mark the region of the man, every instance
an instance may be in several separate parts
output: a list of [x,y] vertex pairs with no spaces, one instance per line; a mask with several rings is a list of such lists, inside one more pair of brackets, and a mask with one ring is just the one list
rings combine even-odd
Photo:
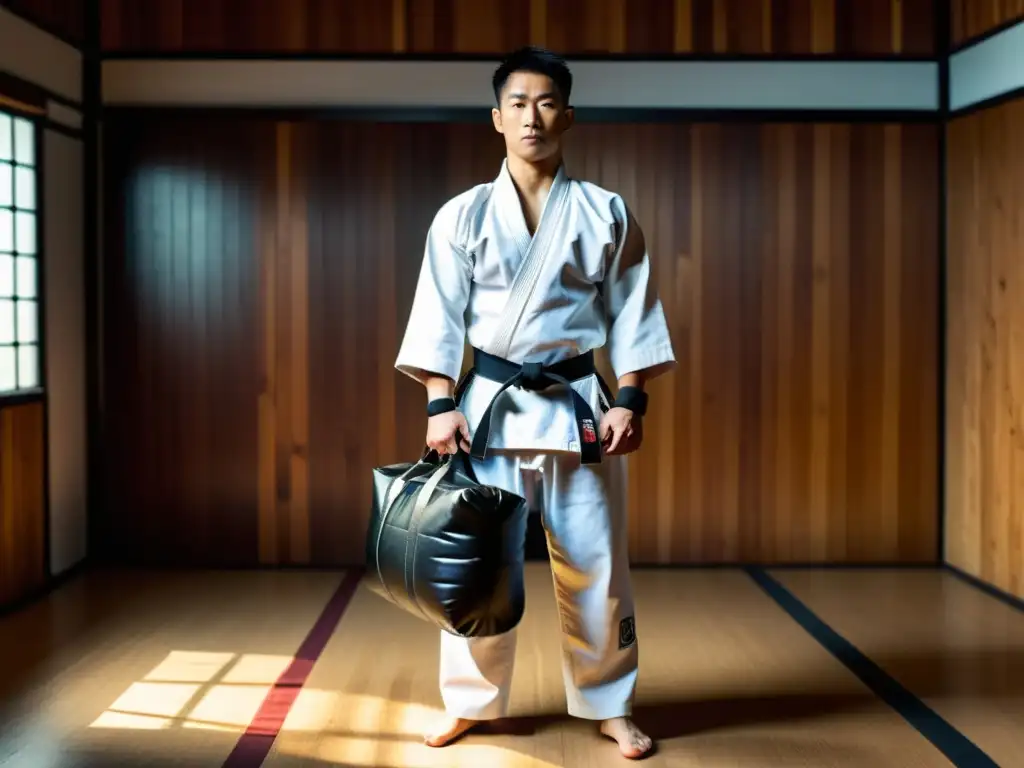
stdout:
[[[625,757],[641,758],[653,743],[630,719],[637,673],[638,655],[628,558],[624,456],[641,446],[646,382],[675,366],[674,353],[641,231],[620,195],[568,177],[562,158],[562,135],[573,125],[572,76],[561,57],[530,47],[510,55],[494,73],[493,125],[504,138],[507,156],[496,179],[460,194],[441,206],[431,225],[410,319],[395,367],[425,385],[428,401],[427,445],[442,454],[473,450],[473,465],[479,482],[499,486],[539,504],[547,536],[562,633],[564,683],[569,715],[600,722],[600,732],[616,741]],[[497,637],[465,639],[441,632],[440,687],[449,720],[425,739],[432,747],[448,744],[480,721],[506,717],[516,642],[516,631]],[[606,345],[619,388],[614,402],[593,368],[593,350]],[[454,387],[461,370],[466,337],[474,349],[474,369],[456,401]],[[527,374],[511,387],[506,380],[518,373]],[[590,418],[601,413],[597,429]]]

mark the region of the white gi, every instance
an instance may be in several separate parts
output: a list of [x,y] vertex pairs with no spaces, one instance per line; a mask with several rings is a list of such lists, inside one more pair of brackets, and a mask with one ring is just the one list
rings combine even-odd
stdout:
[[[395,366],[420,382],[429,372],[459,380],[466,340],[474,347],[519,364],[528,361],[552,364],[606,345],[615,377],[656,366],[658,374],[675,364],[674,354],[663,310],[650,277],[650,264],[642,233],[619,194],[567,177],[564,165],[558,171],[532,239],[506,163],[496,179],[456,196],[441,207],[431,225],[410,318]],[[637,673],[637,645],[628,558],[624,457],[603,456],[600,465],[580,464],[580,437],[571,398],[561,385],[538,392],[509,387],[494,404],[486,459],[474,463],[479,482],[502,487],[526,497],[533,509],[540,505],[548,541],[561,620],[564,678],[569,714],[586,719],[606,719],[630,714]],[[445,707],[452,716],[482,720],[506,716],[516,642],[515,631],[499,637],[464,639],[441,632],[440,686]],[[481,416],[502,384],[475,376],[459,404],[473,435]],[[571,384],[599,417],[610,408],[595,375]]]

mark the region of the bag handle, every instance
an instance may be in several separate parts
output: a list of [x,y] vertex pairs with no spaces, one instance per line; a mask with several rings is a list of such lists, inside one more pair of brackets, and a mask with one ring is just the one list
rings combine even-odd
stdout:
[[431,492],[445,475],[455,467],[456,456],[461,461],[464,473],[474,482],[479,482],[471,463],[468,455],[459,445],[456,454],[441,456],[435,449],[425,448],[421,458],[390,484],[384,503],[384,511],[382,517],[382,525],[391,511],[391,507],[398,495],[413,476],[419,476],[427,466],[437,466],[430,473],[430,477],[426,482],[431,484]]
[[[414,463],[404,472],[390,484],[384,503],[383,521],[390,513],[391,506],[395,499],[414,474],[419,474],[419,471],[429,464],[433,464],[436,462],[428,462],[426,458],[432,454],[439,457],[437,451],[427,448],[418,461]],[[447,461],[441,460],[441,466],[446,468]]]

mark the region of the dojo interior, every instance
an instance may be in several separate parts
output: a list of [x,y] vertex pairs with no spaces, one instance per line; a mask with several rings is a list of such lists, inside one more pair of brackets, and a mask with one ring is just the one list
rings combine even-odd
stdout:
[[533,526],[510,721],[436,751],[420,740],[439,713],[436,630],[371,594],[361,565],[374,466],[418,459],[425,426],[423,391],[393,369],[432,215],[446,198],[496,175],[504,147],[490,125],[490,75],[503,52],[533,42],[565,54],[574,72],[577,122],[566,142],[569,173],[620,191],[644,228],[680,367],[652,384],[643,448],[630,458],[629,524],[641,665],[634,719],[659,742],[652,766],[1024,766],[1024,1],[1017,0],[221,0],[3,0],[0,24],[0,767],[581,766],[620,765],[614,745],[564,714],[556,612],[541,531]]

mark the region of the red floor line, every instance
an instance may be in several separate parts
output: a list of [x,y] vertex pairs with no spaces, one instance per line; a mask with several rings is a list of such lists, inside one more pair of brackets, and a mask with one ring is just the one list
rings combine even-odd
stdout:
[[325,648],[351,600],[362,577],[362,571],[355,569],[347,573],[302,643],[289,666],[279,677],[267,695],[257,713],[223,764],[223,768],[259,768],[267,757],[300,691],[306,682],[313,667]]

